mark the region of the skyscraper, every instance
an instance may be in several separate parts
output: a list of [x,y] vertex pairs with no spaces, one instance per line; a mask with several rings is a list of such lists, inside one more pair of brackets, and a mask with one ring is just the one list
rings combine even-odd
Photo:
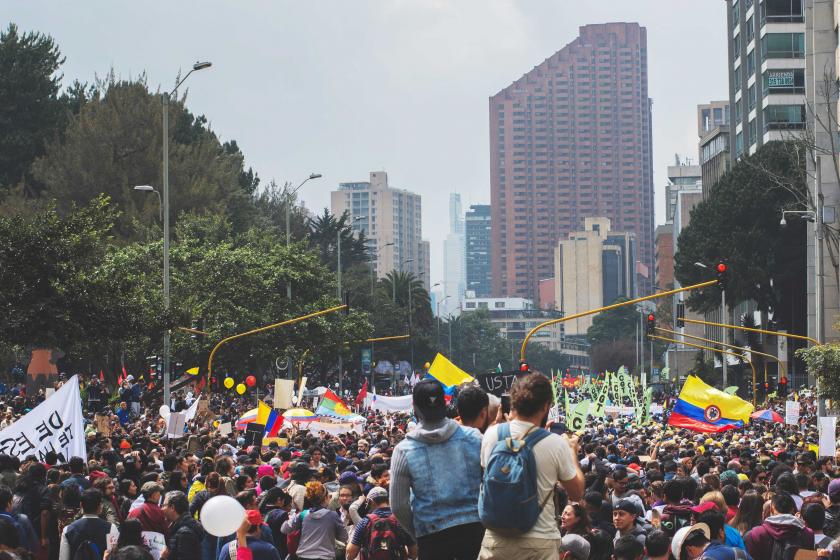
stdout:
[[369,238],[368,246],[375,259],[375,270],[377,278],[381,278],[391,271],[411,272],[422,280],[428,290],[429,284],[428,260],[429,256],[428,242],[422,241],[421,218],[421,196],[406,190],[389,187],[387,172],[382,171],[370,172],[370,181],[340,183],[338,190],[331,192],[331,210],[334,215],[340,215],[347,210],[355,231],[362,232]]
[[491,207],[487,205],[471,205],[465,216],[466,275],[467,290],[474,293],[474,297],[481,298],[491,297],[491,266],[490,262],[491,246]]
[[[646,29],[635,23],[608,23],[580,27],[580,36],[489,100],[492,222],[492,274],[494,295],[537,299],[539,281],[553,276],[553,250],[560,238],[583,227],[584,218],[601,216],[609,218],[615,230],[634,233],[638,244],[639,275],[653,270],[653,198],[650,101],[648,97]],[[640,277],[639,290],[648,294],[652,284],[652,277]]]
[[445,315],[456,314],[460,311],[462,302],[465,296],[466,286],[466,273],[464,227],[464,221],[460,196],[458,193],[451,193],[449,202],[450,230],[444,242],[444,280],[443,284],[445,301],[441,313]]
[[791,130],[804,130],[806,122],[805,83],[805,18],[803,0],[726,0],[727,11],[728,63],[730,81],[730,134],[734,134],[734,149],[730,150],[734,163],[743,153],[753,154],[763,143],[788,137]]

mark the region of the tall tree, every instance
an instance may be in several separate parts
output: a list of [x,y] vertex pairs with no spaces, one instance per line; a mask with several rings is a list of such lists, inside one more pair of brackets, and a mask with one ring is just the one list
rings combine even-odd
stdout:
[[15,185],[23,179],[33,161],[44,152],[46,142],[54,137],[62,127],[63,104],[58,99],[61,77],[58,72],[65,59],[51,37],[35,32],[20,33],[16,24],[10,23],[7,29],[0,33],[0,187]]

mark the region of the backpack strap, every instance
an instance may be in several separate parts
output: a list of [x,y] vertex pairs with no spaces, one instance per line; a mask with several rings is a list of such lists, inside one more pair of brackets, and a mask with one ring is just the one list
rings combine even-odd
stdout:
[[502,441],[510,436],[510,428],[509,423],[503,423],[498,425],[497,432],[497,437],[499,441]]
[[532,449],[535,445],[541,441],[551,433],[543,428],[533,427],[528,431],[524,437],[525,445]]

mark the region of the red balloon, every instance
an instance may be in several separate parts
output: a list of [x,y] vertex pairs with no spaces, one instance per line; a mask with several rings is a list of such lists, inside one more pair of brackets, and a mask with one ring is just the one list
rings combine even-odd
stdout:
[[248,375],[245,381],[247,386],[249,387],[253,387],[256,383],[256,378],[252,375]]

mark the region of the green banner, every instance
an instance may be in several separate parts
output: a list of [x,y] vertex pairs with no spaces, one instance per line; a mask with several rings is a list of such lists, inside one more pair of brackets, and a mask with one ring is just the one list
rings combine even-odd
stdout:
[[575,432],[582,431],[585,427],[588,414],[591,404],[592,404],[590,400],[585,400],[576,404],[573,409],[571,416],[568,419],[568,423],[567,425],[570,431]]

